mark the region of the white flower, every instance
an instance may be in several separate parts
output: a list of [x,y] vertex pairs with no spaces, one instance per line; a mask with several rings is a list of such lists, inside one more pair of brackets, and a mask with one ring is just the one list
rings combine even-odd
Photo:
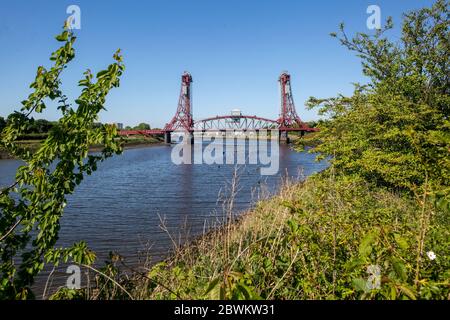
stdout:
[[433,251],[429,251],[428,253],[427,251],[427,255],[430,260],[434,260],[436,259],[436,255]]

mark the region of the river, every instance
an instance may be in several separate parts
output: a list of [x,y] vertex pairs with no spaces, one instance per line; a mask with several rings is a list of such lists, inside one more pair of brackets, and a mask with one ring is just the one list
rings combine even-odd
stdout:
[[[68,196],[68,204],[61,222],[60,238],[57,245],[67,246],[75,242],[83,240],[97,253],[99,264],[105,259],[110,251],[118,252],[131,265],[138,265],[141,258],[150,257],[155,261],[165,256],[172,247],[172,241],[166,232],[161,227],[161,219],[176,241],[183,241],[199,235],[223,217],[222,200],[230,196],[229,189],[235,169],[238,174],[238,190],[234,202],[234,210],[236,214],[250,208],[255,202],[276,192],[283,178],[287,176],[296,179],[301,179],[327,167],[327,162],[316,162],[314,154],[296,152],[287,145],[280,145],[279,155],[279,169],[276,175],[261,176],[261,164],[233,165],[204,164],[176,165],[171,160],[173,145],[157,145],[153,146],[125,150],[123,154],[108,159],[99,165],[97,171],[92,176],[87,176],[72,195]],[[5,186],[13,181],[16,169],[21,163],[16,160],[0,160],[0,186]],[[35,287],[37,293],[41,293],[50,268],[46,269],[38,278]],[[58,277],[67,277],[60,273]]]

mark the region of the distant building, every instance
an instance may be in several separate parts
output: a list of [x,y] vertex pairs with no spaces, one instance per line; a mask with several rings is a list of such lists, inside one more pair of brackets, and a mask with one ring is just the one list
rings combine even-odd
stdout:
[[119,130],[123,130],[124,126],[123,123],[114,123],[114,124],[117,128]]

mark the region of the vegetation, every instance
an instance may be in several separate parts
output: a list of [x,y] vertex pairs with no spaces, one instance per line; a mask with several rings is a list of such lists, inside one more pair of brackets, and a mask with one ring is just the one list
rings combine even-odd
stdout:
[[450,45],[449,40],[449,22],[448,1],[437,1],[433,7],[405,14],[400,43],[391,42],[383,34],[393,26],[389,19],[385,28],[374,35],[358,34],[350,40],[346,34],[342,24],[340,42],[351,51],[355,51],[362,60],[364,74],[371,80],[367,85],[357,84],[352,97],[341,96],[327,99],[310,98],[309,107],[318,107],[320,112],[329,116],[330,121],[324,122],[317,137],[323,142],[315,151],[334,157],[333,163],[337,171],[350,175],[359,175],[378,185],[400,189],[409,192],[419,198],[424,194],[428,197],[448,195],[450,174],[450,125],[449,114],[450,110],[449,59]]
[[162,137],[157,136],[153,136],[135,135],[136,136],[131,136],[122,138],[124,148],[125,147],[129,147],[140,146],[140,145],[145,146],[151,144],[155,144],[164,142]]
[[146,274],[136,273],[132,280],[120,273],[120,259],[116,258],[107,266],[110,276],[126,290],[101,291],[95,296],[83,295],[88,298],[217,299],[450,299],[450,227],[449,182],[450,174],[449,89],[449,2],[440,0],[431,7],[408,13],[404,16],[401,42],[392,42],[385,35],[393,26],[390,18],[384,28],[373,35],[359,33],[350,39],[341,24],[340,34],[332,34],[346,47],[357,54],[362,60],[364,74],[369,78],[369,84],[356,84],[353,96],[323,99],[311,98],[308,104],[329,117],[319,124],[320,132],[307,136],[302,145],[313,141],[320,158],[331,157],[329,169],[308,179],[303,185],[289,184],[283,187],[278,197],[261,203],[235,223],[229,218],[231,213],[227,211],[223,227],[206,235],[186,247],[177,248],[170,258],[153,266]]
[[[338,176],[330,171],[310,178],[303,185],[287,183],[282,189],[279,196],[259,203],[255,209],[247,213],[237,222],[231,223],[200,238],[192,244],[178,248],[168,260],[154,265],[147,273],[138,273],[131,279],[119,271],[125,270],[119,257],[115,257],[103,270],[129,293],[119,289],[110,281],[99,278],[96,288],[101,289],[92,295],[89,290],[79,293],[83,298],[112,299],[118,298],[129,299],[129,295],[137,299],[448,299],[450,292],[450,262],[448,258],[449,218],[445,211],[436,211],[432,218],[430,232],[424,243],[425,250],[432,250],[437,255],[435,260],[427,258],[420,262],[418,281],[415,280],[418,247],[417,236],[422,230],[420,206],[414,201],[403,196],[384,189],[374,189],[364,180]],[[376,276],[370,272],[376,267],[380,268],[380,288],[376,287]]]
[[149,124],[145,123],[141,123],[135,127],[133,128],[136,130],[150,130],[151,128]]
[[[18,139],[22,140],[29,139],[42,139],[47,137],[48,133],[54,126],[58,125],[58,122],[54,122],[43,119],[39,119],[35,120],[34,118],[30,117],[30,118],[24,129]],[[14,117],[14,113],[8,116],[6,120],[0,116],[0,132],[4,128],[12,121]]]
[[150,130],[151,128],[151,126],[147,123],[141,123],[136,126],[132,127],[131,126],[127,126],[126,125],[125,130]]
[[[38,67],[35,81],[29,86],[34,90],[22,103],[22,109],[8,117],[6,127],[1,131],[0,147],[15,157],[25,162],[17,171],[15,182],[9,186],[0,190],[0,299],[10,298],[21,299],[33,298],[33,294],[30,289],[35,277],[44,267],[46,263],[58,264],[70,260],[80,264],[89,265],[95,260],[95,254],[89,250],[83,241],[68,248],[55,248],[60,226],[60,219],[66,205],[66,196],[72,193],[77,185],[82,181],[85,174],[90,174],[97,169],[97,163],[116,153],[121,152],[115,126],[109,125],[93,126],[111,88],[119,86],[119,80],[124,68],[119,50],[114,55],[115,62],[106,69],[97,73],[96,78],[89,69],[78,83],[83,89],[81,94],[75,102],[76,109],[70,105],[67,98],[60,90],[60,77],[67,65],[75,56],[74,45],[76,38],[73,33],[66,29],[55,39],[63,44],[52,54],[50,59],[54,64],[48,70],[42,66]],[[33,124],[32,114],[42,112],[46,107],[47,99],[57,102],[61,117],[35,153],[16,140]],[[98,155],[88,155],[89,146],[99,144],[104,147]]]
[[[185,246],[176,246],[172,255],[164,261],[129,274],[127,264],[119,255],[111,254],[111,260],[97,274],[91,287],[79,290],[63,289],[53,294],[52,299],[374,299],[450,299],[450,222],[449,41],[449,2],[438,0],[433,6],[405,14],[400,41],[394,43],[385,35],[394,26],[389,18],[384,28],[373,35],[359,33],[350,38],[341,24],[340,33],[331,35],[361,58],[364,73],[369,79],[368,84],[356,84],[353,95],[322,99],[310,98],[308,105],[327,115],[329,119],[317,123],[321,131],[307,136],[298,146],[313,143],[321,158],[330,157],[330,169],[308,178],[303,184],[286,182],[277,197],[261,201],[254,209],[236,219],[233,215],[235,184],[224,204],[224,224]],[[44,97],[61,100],[63,116],[57,129],[52,129],[45,143],[34,155],[17,147],[15,140],[26,127],[28,113],[18,113],[2,132],[2,145],[28,163],[19,169],[16,183],[1,192],[0,203],[1,297],[28,298],[33,277],[44,267],[44,261],[56,264],[69,259],[88,268],[96,256],[82,243],[70,248],[54,248],[66,194],[71,193],[84,174],[95,170],[95,163],[120,150],[114,141],[115,127],[103,126],[94,130],[91,125],[102,107],[107,91],[116,86],[123,68],[120,55],[115,55],[117,62],[98,74],[95,84],[89,71],[79,85],[85,86],[76,111],[70,108],[57,86],[59,73],[73,57],[73,35],[66,31],[56,38],[66,43],[54,54],[56,65],[49,71],[40,70],[32,87],[37,90],[24,103],[24,112],[42,110]],[[87,156],[88,146],[100,142],[105,148],[99,157]],[[23,260],[18,267],[11,260],[21,251]],[[58,156],[60,160],[52,172],[48,167]],[[20,196],[18,201],[10,193]]]
[[0,133],[6,125],[6,120],[2,117],[0,115]]
[[[24,133],[17,137],[17,143],[28,150],[32,153],[36,152],[48,136],[50,131],[59,124],[56,122],[52,122],[42,119],[34,121],[31,117],[30,121],[31,125],[26,129]],[[145,146],[153,144],[162,143],[164,139],[160,136],[155,136],[136,135],[125,137],[121,136],[116,138],[122,148],[130,148],[138,146]],[[15,158],[0,146],[0,159],[4,159]],[[90,151],[97,151],[103,149],[101,144],[90,145]],[[104,124],[97,122],[93,124],[93,128],[96,129],[101,128]],[[0,121],[0,128],[1,126],[1,119]]]

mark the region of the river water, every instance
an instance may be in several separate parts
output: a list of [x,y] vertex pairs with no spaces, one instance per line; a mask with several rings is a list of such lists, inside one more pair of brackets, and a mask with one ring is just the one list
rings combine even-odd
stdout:
[[[108,159],[99,165],[97,171],[92,175],[86,177],[73,194],[68,197],[68,204],[61,222],[60,238],[57,245],[67,246],[75,242],[83,240],[97,253],[99,265],[112,250],[123,256],[129,265],[136,265],[145,257],[150,257],[155,261],[165,256],[172,247],[172,241],[162,226],[161,219],[176,242],[192,239],[223,218],[223,200],[230,197],[230,186],[236,170],[238,191],[234,201],[234,210],[236,214],[249,208],[260,199],[276,192],[283,178],[301,179],[327,167],[327,162],[316,162],[314,154],[294,152],[289,145],[280,145],[278,175],[261,176],[261,164],[232,165],[220,164],[209,165],[205,164],[177,165],[170,159],[174,146],[158,145],[125,150],[123,154]],[[5,186],[13,181],[16,169],[21,163],[16,160],[0,160],[0,186]],[[38,278],[35,287],[37,293],[41,293],[50,270],[47,268]],[[62,273],[55,275],[63,278],[68,276]]]

